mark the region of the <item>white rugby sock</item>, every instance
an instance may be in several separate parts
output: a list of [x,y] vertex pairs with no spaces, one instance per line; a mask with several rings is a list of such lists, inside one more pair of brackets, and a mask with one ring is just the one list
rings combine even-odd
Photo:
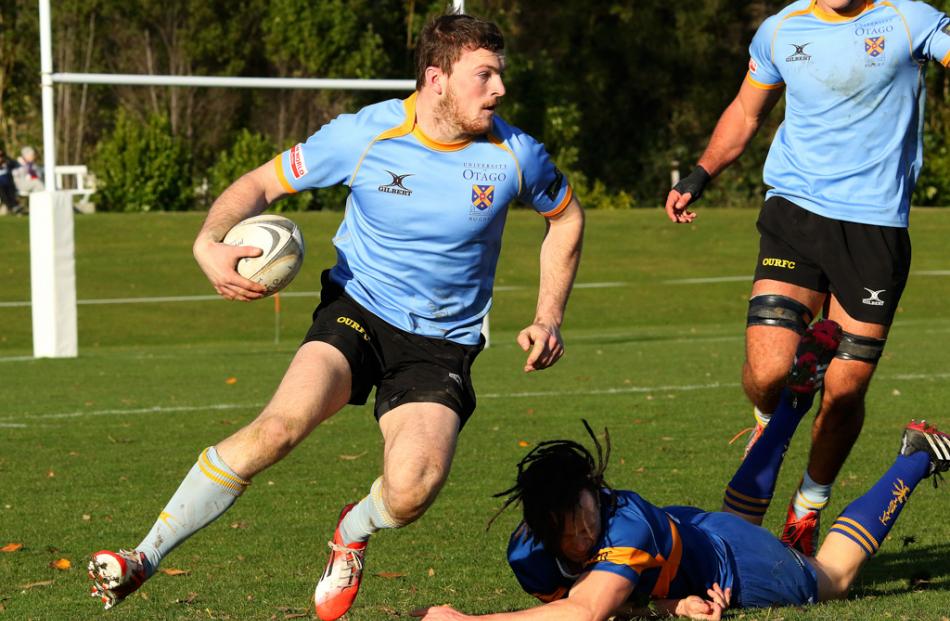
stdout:
[[379,477],[374,481],[369,494],[360,501],[344,518],[340,525],[340,533],[344,543],[362,542],[368,540],[370,536],[379,530],[384,529],[398,528],[403,525],[390,515],[385,506],[382,496],[383,477]]
[[815,511],[819,512],[827,506],[830,498],[830,494],[833,483],[825,485],[815,482],[809,475],[806,469],[798,491],[795,496],[793,507],[795,513],[798,519],[802,518],[810,512]]
[[213,446],[203,451],[159,516],[149,533],[135,549],[145,554],[150,566],[150,574],[155,571],[164,556],[193,534],[216,519],[230,507],[251,482],[242,479],[221,460]]

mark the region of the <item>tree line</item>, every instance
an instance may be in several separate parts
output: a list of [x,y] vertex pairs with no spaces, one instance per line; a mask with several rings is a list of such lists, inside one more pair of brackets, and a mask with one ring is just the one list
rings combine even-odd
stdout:
[[[569,175],[586,206],[598,208],[656,207],[666,196],[673,167],[688,173],[702,151],[720,113],[736,93],[746,71],[749,43],[761,21],[787,4],[787,0],[619,0],[542,2],[538,0],[467,0],[466,12],[498,22],[507,37],[507,94],[499,114],[544,141],[559,167]],[[244,0],[135,0],[124,4],[103,0],[58,0],[52,3],[54,72],[293,77],[411,78],[417,37],[427,19],[447,9],[446,0]],[[108,210],[177,210],[203,208],[237,176],[305,138],[334,116],[401,93],[129,86],[56,85],[57,159],[64,164],[86,163],[99,179],[98,208]],[[36,0],[4,0],[0,7],[0,144],[11,154],[27,143],[41,148],[38,12]],[[944,69],[933,65],[927,73],[928,98],[925,125],[925,167],[913,202],[919,205],[950,205],[950,83]],[[705,195],[706,205],[757,206],[764,192],[760,171],[772,136],[784,113],[780,103],[741,159],[723,174]],[[339,208],[345,193],[331,189],[292,198],[283,209]],[[930,0],[935,7],[950,11],[950,0]]]

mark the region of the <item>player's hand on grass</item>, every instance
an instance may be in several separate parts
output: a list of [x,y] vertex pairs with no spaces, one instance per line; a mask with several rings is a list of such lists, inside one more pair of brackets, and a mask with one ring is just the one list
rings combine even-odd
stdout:
[[434,607],[416,609],[410,612],[411,616],[420,618],[424,621],[459,621],[472,618],[459,612],[449,606],[436,606]]
[[240,258],[260,256],[263,252],[260,248],[253,246],[233,246],[208,239],[200,239],[194,243],[193,254],[200,267],[219,295],[231,300],[249,301],[261,298],[266,290],[264,286],[241,276],[235,269]]
[[530,352],[524,368],[525,372],[544,369],[553,365],[564,353],[563,343],[558,326],[546,324],[541,322],[535,322],[520,332],[516,340],[524,352]]
[[708,600],[698,596],[690,596],[681,600],[675,611],[677,615],[687,617],[691,619],[709,621],[720,621],[723,611],[729,607],[731,596],[731,589],[723,589],[715,582],[707,591]]

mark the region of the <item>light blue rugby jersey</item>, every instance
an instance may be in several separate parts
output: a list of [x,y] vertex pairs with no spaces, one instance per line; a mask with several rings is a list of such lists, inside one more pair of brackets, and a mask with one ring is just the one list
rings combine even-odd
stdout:
[[411,333],[469,344],[479,342],[482,319],[491,306],[493,284],[508,205],[517,198],[548,218],[563,212],[572,197],[572,189],[550,160],[542,144],[496,117],[489,135],[458,144],[441,144],[425,136],[415,124],[415,94],[404,100],[391,100],[365,107],[357,113],[340,115],[306,140],[275,158],[275,168],[286,190],[293,192],[345,183],[350,189],[344,219],[333,240],[339,258],[330,275],[353,299],[390,324]]
[[772,187],[767,196],[777,195],[822,216],[847,221],[886,226],[907,227],[910,201],[922,164],[922,137],[925,65],[930,58],[947,66],[950,60],[950,19],[926,3],[908,0],[869,1],[851,17],[825,13],[813,0],[798,0],[764,22],[751,43],[748,79],[753,85],[767,90],[787,85],[785,119],[773,141],[764,169],[764,182]]

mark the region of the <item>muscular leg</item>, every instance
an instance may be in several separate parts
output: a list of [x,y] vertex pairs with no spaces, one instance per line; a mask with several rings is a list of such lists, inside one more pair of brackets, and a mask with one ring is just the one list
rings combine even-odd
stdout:
[[434,501],[447,478],[455,450],[460,421],[456,413],[444,405],[433,403],[408,403],[393,409],[379,420],[385,443],[383,483],[383,499],[392,516],[403,524],[412,522],[419,518]]
[[284,456],[318,424],[343,407],[350,397],[351,373],[347,361],[339,351],[326,343],[308,342],[299,349],[271,401],[254,421],[219,444],[206,450],[185,478],[162,512],[149,533],[136,549],[146,554],[152,573],[165,555],[197,531],[216,519],[228,509],[249,483],[249,479]]
[[221,458],[242,477],[249,478],[283,458],[318,425],[341,409],[349,401],[352,378],[350,368],[343,354],[333,346],[322,342],[308,342],[303,345],[297,353],[272,399],[255,420],[220,443],[216,447]]
[[[812,443],[807,472],[812,479],[821,484],[831,484],[835,480],[862,428],[865,414],[864,399],[876,365],[868,362],[835,358],[828,369],[825,378],[825,388],[820,408],[813,425],[812,434]],[[838,322],[846,333],[878,339],[887,338],[888,326],[857,321],[847,314],[833,295],[829,310],[829,318]]]
[[374,533],[381,529],[402,527],[418,519],[432,503],[447,478],[454,452],[459,426],[459,416],[448,407],[434,403],[408,403],[395,408],[380,418],[380,425],[384,438],[384,473],[373,484],[368,495],[346,514],[340,524],[340,535],[346,544],[365,542]]
[[[776,408],[800,338],[799,333],[785,327],[757,325],[748,327],[746,331],[746,360],[743,366],[742,377],[743,388],[751,402],[761,411],[770,415]],[[755,282],[750,297],[772,294],[784,296],[797,301],[811,310],[812,314],[816,314],[824,300],[825,294],[820,292],[779,281],[762,279]]]

